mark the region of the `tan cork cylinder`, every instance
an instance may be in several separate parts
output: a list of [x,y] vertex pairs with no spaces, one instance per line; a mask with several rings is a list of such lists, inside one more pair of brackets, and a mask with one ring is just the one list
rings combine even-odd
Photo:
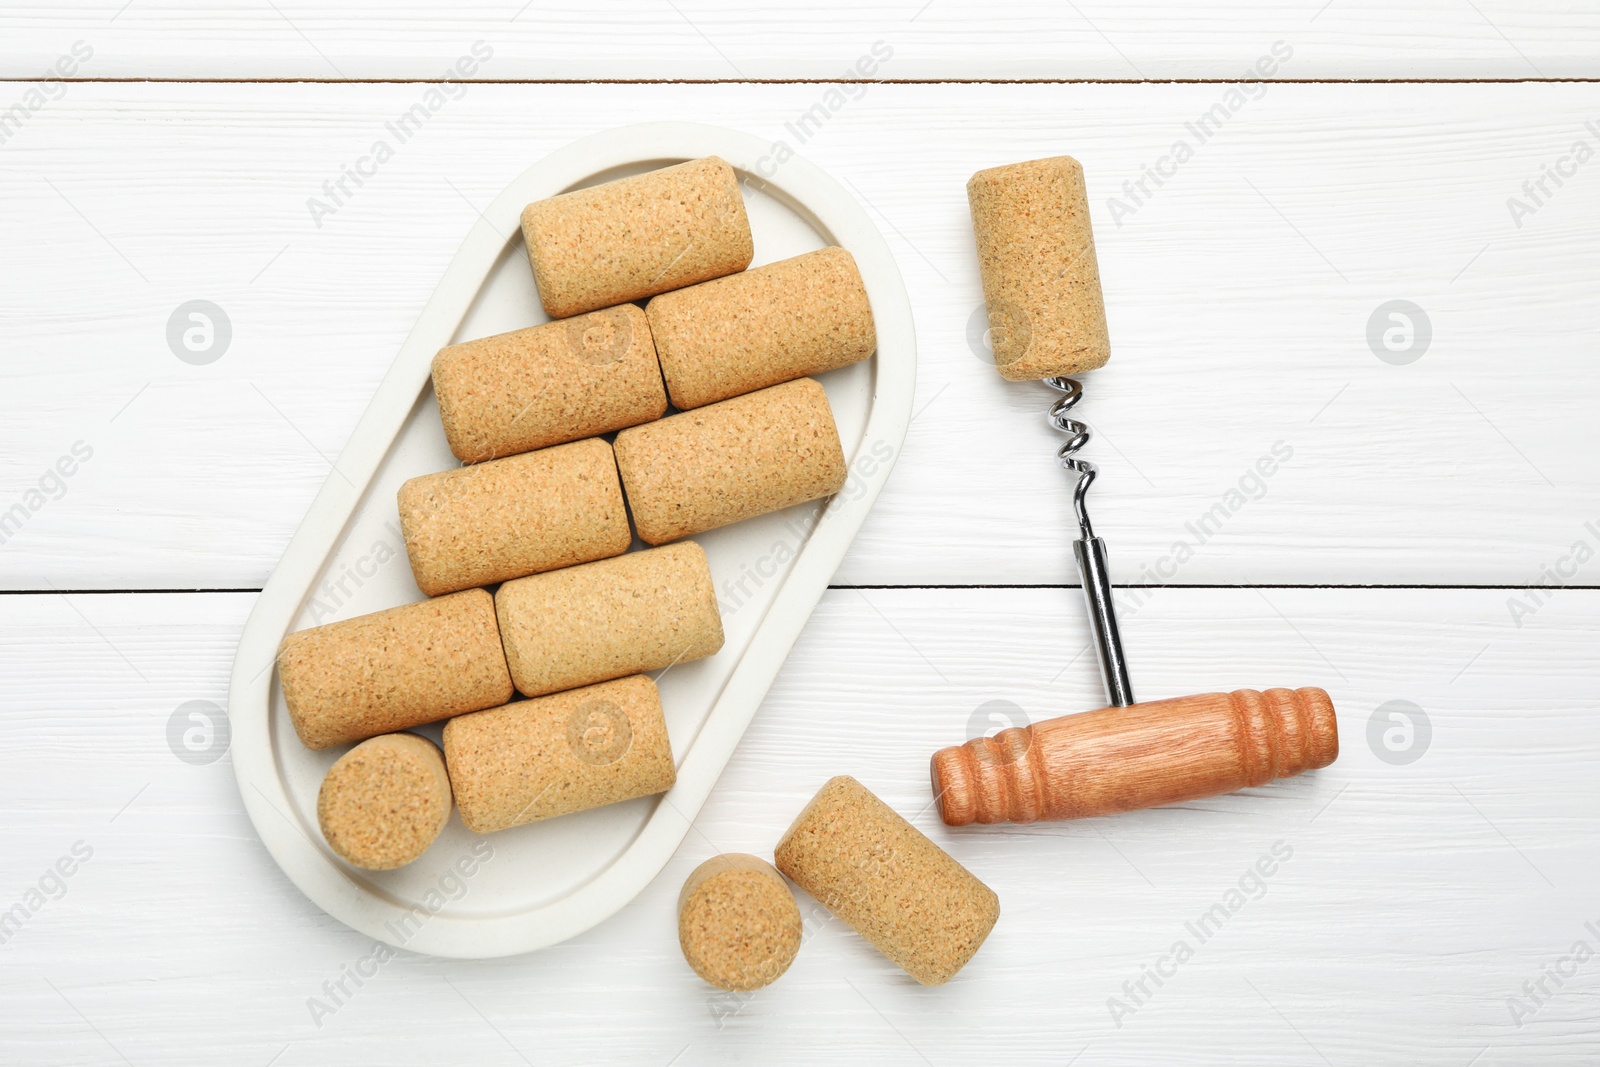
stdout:
[[617,461],[639,536],[646,543],[658,544],[836,493],[844,484],[848,473],[837,429],[823,387],[813,379],[800,379],[622,431],[615,441]]
[[721,649],[724,638],[714,586],[704,551],[692,540],[506,582],[496,593],[496,608],[508,665],[518,692],[533,697],[704,658]]
[[291,722],[302,742],[314,750],[356,741],[504,703],[513,694],[490,594],[482,590],[472,590],[287,634],[280,646],[276,663]]
[[874,323],[866,291],[853,257],[843,248],[831,247],[655,297],[645,309],[673,405],[686,410],[783,382],[836,369],[870,357],[876,348]]
[[623,553],[633,543],[611,446],[602,439],[594,438],[408,480],[397,493],[402,532],[417,586],[429,596],[485,585]]
[[411,734],[397,733],[367,739],[340,758],[326,774],[318,795],[317,814],[321,830],[330,847],[350,864],[369,870],[390,870],[415,860],[432,844],[449,820],[453,799],[442,753],[430,740]]
[[787,882],[769,863],[749,854],[733,853],[714,856],[696,868],[685,882],[678,901],[678,934],[683,955],[695,973],[712,986],[729,991],[750,991],[769,985],[787,970],[800,948],[803,930],[800,912]]
[[453,454],[464,463],[476,463],[609,432],[662,417],[668,403],[646,316],[636,305],[628,304],[577,317],[445,347],[432,363],[432,378],[446,436]]
[[799,815],[775,848],[776,868],[844,920],[875,947],[924,986],[945,983],[974,956],[1000,915],[994,892],[853,778],[841,775],[828,781]]
[[1014,381],[1074,374],[1103,366],[1110,357],[1107,323],[1082,167],[1072,157],[1060,156],[978,171],[967,186],[996,366],[1003,378]]
[[675,767],[657,688],[650,678],[640,675],[516,703],[451,719],[442,732],[447,765],[463,823],[475,833],[485,833],[665,791],[675,783]]
[[640,299],[746,269],[753,257],[753,240],[736,174],[726,161],[714,155],[528,204],[521,215],[522,229],[542,306],[551,317],[560,318]]

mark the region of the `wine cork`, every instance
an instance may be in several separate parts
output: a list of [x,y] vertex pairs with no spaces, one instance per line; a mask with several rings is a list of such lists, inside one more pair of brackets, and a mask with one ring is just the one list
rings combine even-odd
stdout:
[[639,537],[649,544],[658,544],[835,493],[845,484],[847,470],[840,441],[824,389],[814,379],[801,379],[622,431],[615,441],[617,461]]
[[798,816],[775,848],[776,868],[844,920],[878,950],[923,985],[944,984],[974,956],[1000,915],[997,895],[960,864],[850,776],[839,776],[828,781]]
[[648,677],[639,675],[461,716],[446,724],[443,735],[447,766],[462,820],[472,832],[485,833],[665,791],[675,783],[675,768],[657,688]]
[[415,860],[432,844],[449,820],[452,808],[451,791],[443,756],[434,743],[413,734],[397,733],[367,739],[340,758],[326,774],[318,795],[317,814],[322,834],[334,851],[352,865],[371,870],[391,870]]
[[408,480],[398,492],[402,533],[417,586],[429,597],[624,553],[633,542],[611,446],[597,437]]
[[685,882],[678,901],[678,934],[683,955],[695,973],[712,986],[729,991],[750,991],[770,985],[788,969],[800,948],[803,928],[800,912],[787,882],[769,863],[749,854],[732,853],[714,856],[696,868]]
[[1059,156],[980,171],[971,178],[967,187],[996,368],[1005,379],[1013,381],[1079,373],[1105,365],[1110,355],[1108,331],[1082,166],[1072,157]]
[[432,364],[432,378],[446,437],[454,455],[467,464],[589,437],[660,418],[668,402],[645,313],[636,306],[630,304],[450,346],[439,351]]
[[513,692],[501,645],[492,598],[485,590],[471,590],[451,596],[406,605],[285,635],[277,655],[277,667],[290,720],[302,742],[314,750],[356,741],[504,703]]
[[692,540],[510,581],[500,587],[495,600],[510,673],[519,692],[533,697],[704,658],[720,650],[724,639],[714,586],[704,551]]
[[870,357],[876,348],[874,323],[866,291],[852,255],[841,247],[831,247],[655,297],[645,309],[673,405],[686,410],[783,382],[836,369]]
[[579,190],[529,204],[522,213],[522,229],[541,302],[550,317],[560,318],[644,298],[746,269],[753,257],[753,241],[736,173],[725,160],[712,156]]

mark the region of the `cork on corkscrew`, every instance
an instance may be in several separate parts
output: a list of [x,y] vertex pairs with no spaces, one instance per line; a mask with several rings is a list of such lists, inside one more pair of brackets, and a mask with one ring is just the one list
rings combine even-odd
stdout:
[[1243,690],[1140,703],[1134,700],[1113,600],[1106,544],[1092,529],[1085,498],[1098,470],[1075,455],[1091,438],[1090,428],[1070,415],[1084,394],[1073,374],[1102,367],[1111,355],[1082,167],[1068,156],[981,170],[967,185],[997,368],[1007,381],[1038,377],[1062,395],[1047,412],[1050,424],[1069,436],[1056,455],[1061,466],[1077,475],[1073,506],[1080,533],[1073,545],[1109,706],[1093,712],[1064,716],[940,750],[931,759],[932,787],[944,822],[950,825],[1084,818],[1215,796],[1328,765],[1338,756],[1335,712],[1328,694],[1318,688]]

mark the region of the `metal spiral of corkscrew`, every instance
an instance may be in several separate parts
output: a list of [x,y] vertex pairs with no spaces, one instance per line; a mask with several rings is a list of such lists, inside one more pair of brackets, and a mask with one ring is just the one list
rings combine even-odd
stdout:
[[1079,475],[1072,502],[1081,536],[1074,542],[1074,553],[1081,578],[1110,706],[1125,707],[1135,702],[1122,645],[1114,603],[1104,540],[1094,535],[1086,504],[1087,493],[1098,473],[1094,463],[1077,457],[1076,453],[1091,440],[1092,433],[1088,425],[1070,415],[1083,396],[1082,384],[1073,378],[1058,376],[1042,379],[1045,385],[1063,395],[1050,406],[1047,417],[1052,427],[1070,436],[1055,453],[1060,466]]
[[1086,495],[1097,474],[1097,467],[1089,461],[1077,458],[1075,454],[1091,440],[1092,432],[1088,425],[1068,415],[1083,397],[1082,384],[1075,379],[1060,376],[1043,379],[1045,385],[1064,394],[1049,408],[1047,419],[1054,428],[1071,436],[1057,450],[1057,459],[1063,468],[1077,473],[1079,477],[1074,494],[1074,507],[1082,538],[1093,538],[1092,526],[1086,507]]

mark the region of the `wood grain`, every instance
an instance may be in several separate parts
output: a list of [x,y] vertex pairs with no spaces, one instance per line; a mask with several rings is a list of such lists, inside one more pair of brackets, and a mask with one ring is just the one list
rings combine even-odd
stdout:
[[73,76],[211,78],[438,78],[463,75],[454,65],[479,40],[493,55],[465,77],[530,79],[989,78],[1231,79],[1254,75],[1257,61],[1277,39],[1295,43],[1293,76],[1312,78],[1480,78],[1595,77],[1600,16],[1592,7],[1558,0],[1382,3],[1371,0],[1239,0],[1199,7],[1163,0],[1053,2],[1034,0],[1000,6],[968,0],[826,1],[798,6],[753,6],[730,0],[615,0],[577,8],[548,0],[439,4],[433,0],[348,0],[212,7],[171,0],[69,0],[59,3],[11,3],[0,48],[0,72],[9,77],[38,77],[77,38],[93,43],[94,57]]
[[[1075,823],[946,829],[928,805],[927,753],[955,737],[1096,706],[1100,691],[1076,595],[1058,590],[839,590],[827,594],[677,858],[643,896],[607,924],[567,944],[523,958],[465,963],[398,954],[316,1026],[307,1003],[375,948],[310,905],[275,868],[244,817],[227,757],[202,767],[175,759],[165,736],[169,718],[187,700],[221,701],[249,595],[8,597],[0,637],[0,744],[6,772],[0,858],[7,909],[80,839],[94,854],[5,944],[0,1059],[19,1063],[120,1062],[218,1063],[432,1062],[564,1062],[606,1060],[809,1063],[828,1056],[891,1063],[1007,1062],[1298,1065],[1376,1063],[1438,1065],[1588,1064],[1597,1058],[1591,962],[1516,1027],[1507,1004],[1600,925],[1591,890],[1600,871],[1600,714],[1590,666],[1600,627],[1600,592],[1562,591],[1520,629],[1506,620],[1504,591],[1164,590],[1125,627],[1137,691],[1147,700],[1283,677],[1327,687],[1339,709],[1345,751],[1328,769],[1211,800]],[[700,861],[726,850],[764,855],[822,782],[851,773],[997,891],[1003,916],[982,951],[947,988],[922,990],[803,894],[805,944],[785,978],[754,997],[711,994],[683,963],[673,937],[677,888]],[[1431,721],[1431,741],[1412,764],[1385,763],[1367,738],[1373,712],[1397,698],[1413,702]],[[1185,926],[1210,913],[1213,930],[1203,943]],[[1143,980],[1151,995],[1135,1006],[1124,985]],[[1176,969],[1158,988],[1144,973]],[[1113,1021],[1112,997],[1134,1008]],[[1194,955],[1174,965],[1180,939]]]
[[[471,86],[317,225],[306,207],[426,91],[417,85],[72,85],[4,146],[0,206],[10,240],[0,267],[0,305],[12,355],[0,369],[0,515],[22,503],[0,553],[0,585],[13,588],[259,587],[477,211],[528,163],[592,130],[654,117],[711,120],[785,140],[847,184],[886,233],[911,289],[920,342],[917,414],[893,477],[837,577],[844,584],[1069,582],[1069,479],[1054,467],[1044,388],[1001,382],[981,357],[980,289],[963,184],[981,166],[1069,151],[1085,164],[1115,354],[1089,376],[1080,413],[1099,434],[1081,454],[1102,465],[1091,502],[1118,583],[1595,583],[1572,550],[1600,545],[1588,404],[1600,373],[1590,351],[1600,320],[1590,283],[1600,265],[1600,186],[1584,168],[1515,225],[1506,202],[1562,159],[1600,110],[1600,85],[1270,85],[1139,206],[1124,191],[1225,94],[1217,85],[873,86],[800,143],[789,127],[830,91],[825,86]],[[209,366],[180,362],[165,340],[169,316],[196,297],[220,304],[232,322],[232,345]],[[1396,298],[1417,302],[1432,320],[1431,347],[1409,366],[1382,362],[1367,345],[1368,319]],[[49,473],[77,442],[93,453],[68,479]]]
[[1326,766],[1336,758],[1339,746],[1335,712],[1325,690],[1276,688],[1184,696],[1061,716],[938,750],[930,761],[932,788],[942,820],[951,826],[1097,817],[1210,798]]

